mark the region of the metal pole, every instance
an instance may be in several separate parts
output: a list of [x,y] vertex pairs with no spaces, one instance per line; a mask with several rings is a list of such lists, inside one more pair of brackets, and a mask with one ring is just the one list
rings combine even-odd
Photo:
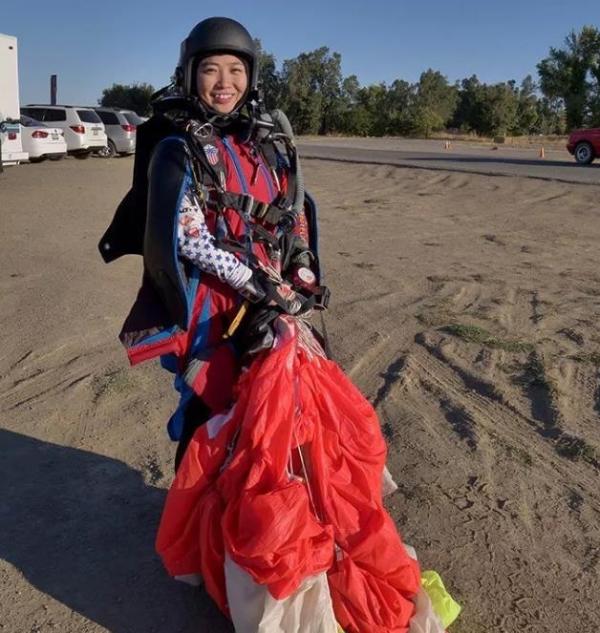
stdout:
[[50,76],[50,101],[51,105],[56,105],[57,101],[57,76],[58,75],[54,74]]

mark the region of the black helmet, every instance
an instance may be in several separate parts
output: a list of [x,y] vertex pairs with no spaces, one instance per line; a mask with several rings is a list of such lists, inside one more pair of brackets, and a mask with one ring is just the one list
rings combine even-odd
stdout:
[[199,59],[208,55],[216,53],[230,53],[238,56],[248,63],[249,94],[256,90],[258,73],[258,63],[254,41],[246,29],[237,21],[223,17],[212,17],[199,22],[181,44],[180,57],[177,69],[175,74],[177,83],[187,96],[195,96],[196,92],[195,79],[195,73]]

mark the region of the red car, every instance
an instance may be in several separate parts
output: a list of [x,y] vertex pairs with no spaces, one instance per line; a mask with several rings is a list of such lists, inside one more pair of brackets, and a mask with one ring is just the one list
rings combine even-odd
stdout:
[[588,165],[596,158],[600,157],[600,128],[592,128],[590,129],[581,129],[575,130],[570,134],[567,145],[567,150],[574,156],[577,163],[584,165]]

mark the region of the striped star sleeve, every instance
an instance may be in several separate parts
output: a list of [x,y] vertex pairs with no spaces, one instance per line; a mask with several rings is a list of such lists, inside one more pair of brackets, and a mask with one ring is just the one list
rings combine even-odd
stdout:
[[189,260],[202,271],[216,276],[220,280],[237,290],[243,287],[252,275],[251,269],[238,259],[235,255],[216,246],[214,237],[208,228],[200,203],[196,194],[189,188],[184,195],[179,209],[178,220],[178,243],[180,255]]

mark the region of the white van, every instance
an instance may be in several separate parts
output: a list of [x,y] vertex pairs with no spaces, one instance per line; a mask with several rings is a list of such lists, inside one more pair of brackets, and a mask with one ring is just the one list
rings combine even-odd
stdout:
[[0,133],[1,159],[2,165],[12,165],[17,164],[21,161],[27,160],[28,154],[22,150],[19,105],[18,65],[18,57],[17,38],[10,35],[0,34]]
[[89,108],[67,105],[29,104],[21,109],[21,113],[34,119],[43,122],[51,127],[62,128],[67,146],[68,153],[78,158],[87,158],[92,153],[106,148],[108,141],[104,125],[95,111]]

